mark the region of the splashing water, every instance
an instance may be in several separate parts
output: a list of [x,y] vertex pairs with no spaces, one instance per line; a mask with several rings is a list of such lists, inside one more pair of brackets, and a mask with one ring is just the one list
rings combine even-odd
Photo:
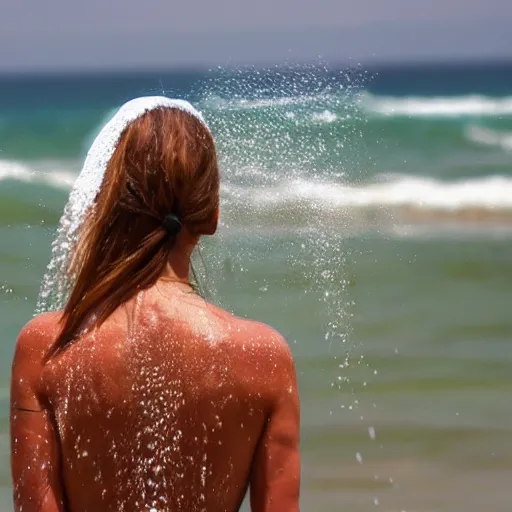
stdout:
[[[250,74],[243,70],[223,73],[208,84],[203,99],[203,110],[217,142],[223,181],[220,232],[214,240],[206,240],[203,253],[207,269],[223,269],[203,274],[201,278],[212,286],[216,300],[223,301],[224,279],[234,280],[237,290],[247,288],[251,307],[264,303],[265,295],[280,288],[289,289],[294,279],[303,290],[304,305],[315,301],[320,304],[321,318],[310,318],[313,323],[322,322],[323,337],[332,357],[333,369],[325,375],[332,387],[351,400],[332,410],[343,415],[342,423],[359,408],[358,389],[350,382],[354,364],[363,373],[369,371],[362,356],[353,356],[354,346],[350,343],[351,321],[355,304],[351,296],[351,267],[357,255],[350,246],[350,235],[357,224],[372,224],[373,219],[357,218],[353,208],[341,214],[339,204],[325,200],[337,184],[340,189],[349,181],[353,183],[362,178],[362,171],[372,165],[362,137],[362,128],[366,121],[360,106],[362,87],[369,77],[361,72],[336,72],[314,67],[283,71],[268,70]],[[284,251],[290,277],[279,283],[258,266],[259,259],[271,262],[282,257]],[[289,305],[284,299],[282,310],[298,317],[302,312],[300,303]],[[375,439],[375,427],[366,425],[370,438]],[[258,280],[248,282],[246,275],[257,276]],[[356,460],[362,464],[363,456],[357,451]]]
[[[353,212],[340,218],[338,205],[330,205],[319,196],[328,194],[334,183],[343,184],[347,176],[357,177],[370,163],[361,131],[366,119],[360,107],[363,86],[371,78],[362,70],[334,71],[324,67],[311,66],[287,69],[269,69],[250,72],[246,70],[222,71],[211,79],[202,92],[202,109],[216,139],[223,179],[220,234],[205,247],[206,268],[223,268],[238,275],[241,282],[247,266],[262,258],[261,248],[266,247],[268,262],[275,256],[275,232],[289,234],[290,240],[287,262],[294,275],[301,275],[305,293],[316,297],[323,305],[324,336],[336,360],[337,374],[336,387],[347,383],[343,370],[350,365],[351,357],[347,342],[350,332],[350,319],[354,303],[349,297],[347,266],[353,256],[345,243],[352,228]],[[269,282],[268,276],[262,276],[261,282],[254,283],[251,294],[262,295],[281,283]],[[216,298],[226,273],[218,272],[213,275],[201,276],[213,287]],[[243,244],[243,250],[233,251],[229,239],[235,235],[251,242]],[[291,206],[283,199],[293,189],[301,199]],[[316,187],[320,195],[310,193]]]
[[[243,273],[245,264],[261,257],[245,247],[243,253],[223,252],[228,238],[233,235],[251,237],[259,247],[264,246],[271,252],[274,232],[304,235],[289,254],[289,264],[311,283],[310,292],[318,293],[329,309],[327,336],[340,335],[341,316],[346,314],[346,299],[339,299],[346,286],[339,270],[345,266],[347,254],[341,248],[352,219],[344,217],[348,224],[344,226],[337,206],[330,207],[319,195],[326,194],[333,182],[343,183],[346,175],[356,175],[368,164],[361,129],[366,120],[359,106],[362,87],[369,77],[361,70],[335,71],[317,66],[283,69],[279,68],[259,70],[220,70],[201,90],[201,108],[216,139],[222,176],[221,231],[214,241],[204,240],[211,248],[207,258],[208,267],[238,269]],[[220,272],[215,275],[208,275],[206,281],[215,283],[226,277]],[[268,291],[268,283],[263,281],[257,289]],[[318,188],[319,196],[311,193],[314,186]],[[318,120],[319,124],[311,123],[311,119]]]

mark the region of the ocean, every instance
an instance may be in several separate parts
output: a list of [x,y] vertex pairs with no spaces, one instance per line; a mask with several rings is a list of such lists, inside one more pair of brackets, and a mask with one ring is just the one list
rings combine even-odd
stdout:
[[296,358],[302,406],[303,510],[336,511],[479,512],[484,508],[497,512],[510,510],[510,481],[512,477],[511,337],[512,241],[512,65],[491,63],[338,69],[315,66],[285,68],[98,74],[0,76],[0,502],[0,511],[10,510],[8,402],[10,368],[16,334],[34,312],[41,281],[50,257],[50,244],[71,187],[95,134],[116,108],[131,97],[162,93],[191,100],[203,113],[216,138],[222,175],[221,227],[217,236],[204,240],[199,268],[203,288],[210,299],[241,315],[269,323],[286,335]]

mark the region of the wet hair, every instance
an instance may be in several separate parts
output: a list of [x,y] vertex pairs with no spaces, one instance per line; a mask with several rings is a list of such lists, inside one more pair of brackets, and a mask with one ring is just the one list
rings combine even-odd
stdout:
[[71,266],[74,282],[61,319],[62,328],[50,351],[49,357],[59,352],[75,339],[85,321],[91,322],[88,326],[99,326],[122,304],[134,296],[137,292],[153,285],[163,273],[178,235],[165,227],[169,213],[176,217],[181,225],[194,237],[215,232],[219,195],[219,172],[214,141],[210,132],[202,122],[188,113],[175,108],[160,107],[150,111],[134,121],[124,130],[106,170],[105,177],[94,204],[85,217],[74,252]]

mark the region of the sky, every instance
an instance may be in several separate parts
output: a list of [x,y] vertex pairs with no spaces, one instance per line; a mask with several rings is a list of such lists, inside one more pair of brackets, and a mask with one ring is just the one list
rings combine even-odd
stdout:
[[66,0],[0,0],[0,72],[19,71],[48,71],[190,67],[250,64],[269,64],[291,62],[314,62],[321,58],[331,63],[363,62],[368,63],[484,59],[512,59],[512,0],[261,0],[249,2],[245,0],[188,0],[181,2],[169,0],[84,0],[77,2]]

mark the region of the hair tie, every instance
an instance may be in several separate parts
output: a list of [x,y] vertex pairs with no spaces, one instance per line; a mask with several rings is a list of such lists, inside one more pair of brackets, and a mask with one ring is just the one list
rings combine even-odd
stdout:
[[175,214],[169,213],[163,218],[162,225],[169,235],[175,236],[181,231],[182,225],[179,219]]

